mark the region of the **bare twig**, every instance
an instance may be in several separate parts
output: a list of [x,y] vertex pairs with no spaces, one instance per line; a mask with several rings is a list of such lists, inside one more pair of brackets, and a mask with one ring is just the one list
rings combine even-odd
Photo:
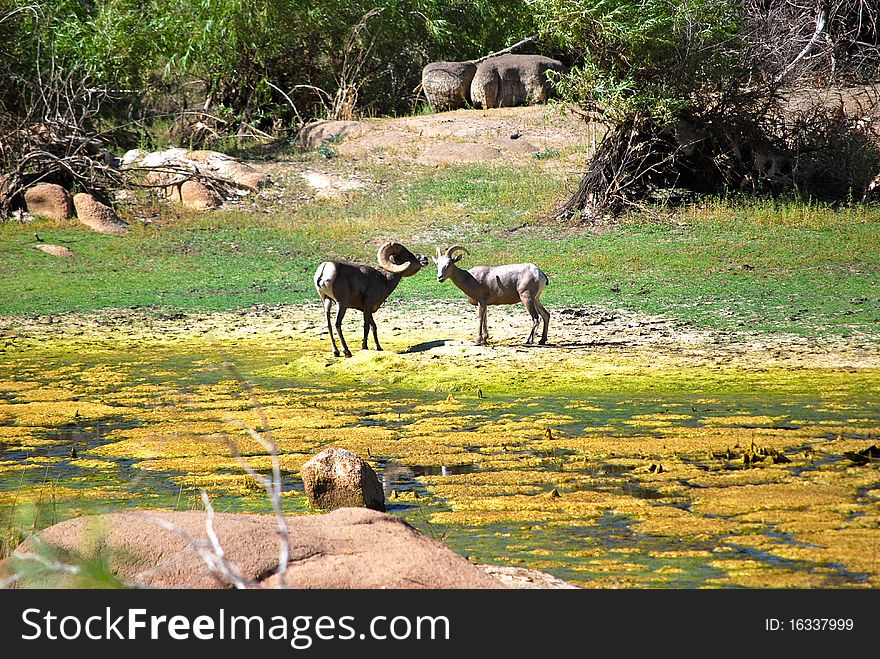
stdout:
[[288,568],[290,551],[289,540],[289,529],[282,505],[282,482],[279,456],[276,443],[272,437],[267,417],[263,408],[253,390],[252,385],[244,380],[231,363],[227,368],[239,381],[247,392],[260,419],[262,433],[240,422],[240,426],[271,455],[272,467],[272,480],[257,472],[252,467],[241,455],[234,443],[230,443],[230,448],[242,468],[262,486],[271,501],[277,524],[279,540],[279,563],[276,573],[279,578],[279,588],[287,588],[286,573]]
[[174,532],[186,541],[191,547],[197,551],[210,572],[223,581],[239,589],[255,588],[258,584],[244,577],[237,565],[229,562],[226,558],[225,553],[213,528],[214,512],[206,493],[202,489],[202,499],[206,509],[206,530],[209,540],[195,538],[178,526],[156,515],[150,516],[151,521],[164,529]]
[[823,6],[820,10],[816,18],[816,24],[814,33],[808,42],[795,58],[777,77],[774,82],[778,85],[782,83],[805,57],[810,53],[818,42],[826,26],[827,20],[827,11]]
[[502,55],[508,53],[532,43],[538,40],[538,35],[536,34],[524,39],[508,47],[473,60],[474,63],[478,63],[490,58]]

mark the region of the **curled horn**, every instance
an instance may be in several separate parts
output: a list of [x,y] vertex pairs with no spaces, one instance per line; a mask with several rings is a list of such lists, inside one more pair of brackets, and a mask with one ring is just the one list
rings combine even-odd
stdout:
[[404,246],[399,243],[389,242],[381,246],[377,253],[377,261],[382,268],[393,273],[401,273],[407,270],[411,266],[411,261],[407,261],[401,264],[396,264],[391,261],[391,257],[402,253],[408,256],[412,256]]
[[469,255],[469,251],[465,247],[458,245],[454,245],[446,250],[446,257],[452,258],[456,251],[462,251],[465,255]]

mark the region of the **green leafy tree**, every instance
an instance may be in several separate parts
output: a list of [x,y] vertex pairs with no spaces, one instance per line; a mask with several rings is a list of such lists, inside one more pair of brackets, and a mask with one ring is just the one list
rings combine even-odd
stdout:
[[793,3],[788,0],[528,0],[536,15],[543,38],[574,54],[577,61],[570,71],[555,80],[562,97],[592,113],[612,129],[591,161],[576,194],[558,211],[561,217],[595,220],[658,197],[671,189],[717,193],[727,190],[794,191],[802,195],[840,199],[863,193],[878,161],[876,143],[857,120],[837,116],[833,108],[815,103],[818,94],[811,93],[807,110],[794,111],[785,102],[795,84],[812,87],[830,83],[844,71],[863,73],[880,61],[877,36],[878,7],[863,0],[818,0],[814,3]]

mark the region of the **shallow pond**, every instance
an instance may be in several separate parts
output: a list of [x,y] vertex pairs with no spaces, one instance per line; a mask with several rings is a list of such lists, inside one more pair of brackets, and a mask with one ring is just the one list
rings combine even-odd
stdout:
[[0,356],[0,512],[6,541],[70,516],[129,507],[200,508],[199,489],[207,489],[217,510],[270,512],[264,494],[232,455],[231,444],[256,470],[268,473],[271,460],[244,430],[251,427],[274,439],[281,456],[287,513],[310,514],[298,473],[307,458],[330,445],[352,449],[371,463],[384,483],[389,510],[474,561],[536,568],[589,587],[877,587],[880,583],[880,463],[869,449],[880,442],[880,373],[873,355],[861,364],[858,349],[833,360],[828,351],[778,351],[699,343],[580,342],[530,350],[506,340],[490,348],[476,348],[458,340],[424,344],[425,334],[391,333],[386,352],[358,351],[349,361],[330,358],[319,327],[288,309],[273,327],[174,319],[156,328],[122,322],[7,334]]

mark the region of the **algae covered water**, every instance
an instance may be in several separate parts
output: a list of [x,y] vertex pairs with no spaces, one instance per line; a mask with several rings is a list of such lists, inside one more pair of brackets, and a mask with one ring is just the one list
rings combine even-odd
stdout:
[[181,509],[201,508],[200,489],[208,491],[217,510],[270,512],[263,490],[240,466],[231,446],[258,471],[268,472],[271,458],[246,434],[249,428],[272,438],[280,454],[287,514],[311,514],[298,476],[301,464],[328,445],[349,448],[371,463],[384,484],[389,511],[476,562],[531,567],[589,587],[876,587],[880,582],[880,467],[872,448],[880,444],[878,358],[869,346],[766,345],[759,343],[708,343],[708,338],[644,331],[641,324],[611,342],[587,321],[574,341],[528,350],[502,334],[495,346],[478,348],[452,337],[454,319],[434,330],[444,339],[418,349],[426,334],[400,329],[388,339],[387,352],[361,351],[348,361],[329,357],[314,310],[297,308],[253,318],[205,317],[135,323],[130,319],[27,328],[8,334],[0,363],[0,506],[7,538],[38,529],[67,517],[129,507]]

